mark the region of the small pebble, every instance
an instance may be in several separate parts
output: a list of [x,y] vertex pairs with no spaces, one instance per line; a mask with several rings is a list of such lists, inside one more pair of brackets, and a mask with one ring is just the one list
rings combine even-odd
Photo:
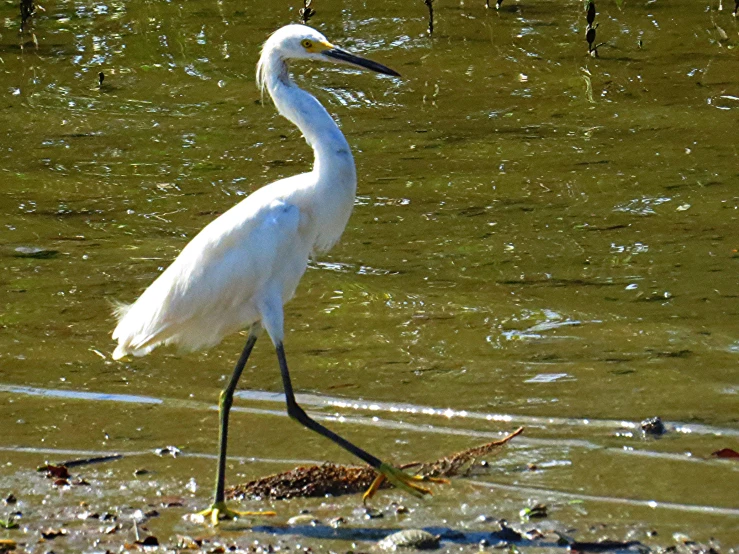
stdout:
[[659,436],[665,433],[666,431],[665,427],[660,417],[656,417],[648,418],[642,421],[640,425],[642,430],[645,435]]
[[301,514],[290,518],[287,522],[288,525],[307,525],[316,526],[321,524],[321,521],[317,519],[313,516],[309,514]]
[[366,519],[376,519],[383,518],[384,514],[380,511],[375,509],[369,508],[365,508],[364,513],[365,520]]
[[164,456],[169,455],[173,457],[176,457],[182,453],[179,448],[170,445],[162,448],[155,449],[155,453],[159,456]]
[[427,531],[416,529],[407,529],[389,535],[378,542],[378,546],[385,550],[395,550],[399,548],[414,548],[419,550],[428,549],[434,549],[439,547],[440,539],[440,535],[433,535]]
[[540,503],[529,508],[525,508],[520,511],[520,517],[523,519],[546,518],[548,514],[546,505]]
[[329,525],[333,528],[337,528],[347,523],[346,519],[340,516],[339,517],[331,518],[333,519],[329,520]]
[[55,257],[60,252],[56,250],[35,247],[21,246],[16,248],[15,249],[15,257],[25,258],[46,259]]
[[500,527],[500,531],[496,532],[495,534],[500,540],[508,542],[517,542],[522,540],[522,536],[519,532],[507,525],[507,521],[500,519],[498,523]]

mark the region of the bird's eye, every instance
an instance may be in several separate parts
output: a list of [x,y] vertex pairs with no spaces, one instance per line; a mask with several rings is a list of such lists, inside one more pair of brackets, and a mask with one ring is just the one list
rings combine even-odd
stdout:
[[301,41],[301,45],[307,50],[308,50],[312,49],[313,45],[313,43],[312,41],[308,39],[305,39]]

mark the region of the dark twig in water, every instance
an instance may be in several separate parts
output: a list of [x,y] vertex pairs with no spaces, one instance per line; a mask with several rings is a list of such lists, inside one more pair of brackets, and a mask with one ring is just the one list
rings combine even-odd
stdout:
[[103,84],[105,77],[104,73],[102,71],[98,73],[98,86],[99,88],[103,86]]
[[739,12],[739,0],[735,0],[735,7],[733,11],[733,15],[736,17]]
[[597,53],[596,48],[594,45],[596,38],[596,27],[588,26],[586,33],[586,39],[588,43],[588,53],[597,57]]
[[428,34],[431,36],[433,33],[434,27],[434,23],[433,16],[434,18],[433,5],[433,0],[424,0],[429,12]]
[[596,16],[596,8],[593,0],[589,0],[587,5],[586,16],[587,26],[586,35],[586,39],[588,43],[588,52],[591,56],[598,57],[597,48],[599,46],[594,46],[596,38],[596,32],[597,24],[594,25],[594,21]]
[[67,468],[77,467],[86,465],[110,462],[119,460],[123,458],[123,455],[119,454],[112,454],[114,455],[92,457],[90,458],[78,459],[65,461],[57,465],[63,466]]
[[592,26],[593,22],[594,22],[596,14],[596,10],[595,5],[593,1],[589,1],[586,14],[586,18],[588,26]]
[[35,6],[33,0],[20,0],[21,27],[20,28],[21,31],[25,30],[26,23],[30,17],[34,15],[35,11]]
[[299,10],[299,14],[303,23],[306,24],[309,22],[310,18],[314,16],[316,12],[311,6],[313,0],[304,0],[304,7]]
[[[335,496],[363,492],[375,482],[377,474],[371,467],[350,467],[327,463],[320,466],[301,466],[287,472],[276,474],[233,487],[227,491],[228,498],[259,498],[282,499],[298,497],[322,497],[328,494]],[[476,459],[489,454],[523,432],[523,427],[500,440],[491,442],[481,446],[453,454],[430,463],[422,463],[418,462],[401,465],[401,469],[417,468],[416,474],[428,478],[451,477],[465,473]],[[386,481],[380,484],[380,488],[388,488],[392,486]]]

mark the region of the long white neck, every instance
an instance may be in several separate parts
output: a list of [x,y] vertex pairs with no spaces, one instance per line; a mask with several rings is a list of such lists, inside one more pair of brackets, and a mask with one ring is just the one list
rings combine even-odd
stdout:
[[263,54],[259,65],[260,79],[273,100],[279,113],[297,126],[314,152],[315,159],[313,171],[321,176],[340,172],[356,183],[355,167],[349,144],[331,116],[315,97],[298,87],[290,78],[285,61],[275,52]]

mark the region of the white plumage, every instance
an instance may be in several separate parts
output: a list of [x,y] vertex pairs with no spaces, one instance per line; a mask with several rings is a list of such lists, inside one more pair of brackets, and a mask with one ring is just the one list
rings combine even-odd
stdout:
[[[325,37],[307,26],[290,25],[275,32],[265,44],[258,66],[258,84],[272,97],[279,112],[299,127],[315,154],[315,163],[312,171],[272,183],[258,190],[205,227],[182,251],[178,257],[134,303],[117,309],[120,320],[113,334],[118,343],[113,355],[116,360],[128,354],[143,356],[160,344],[176,344],[187,351],[213,346],[227,335],[260,321],[275,342],[283,339],[282,305],[292,298],[310,256],[327,250],[338,240],[346,225],[353,206],[356,188],[355,166],[348,144],[333,119],[313,96],[298,88],[288,76],[286,57],[316,57],[321,54],[300,54],[300,41],[310,40],[314,44],[327,44]],[[289,55],[295,49],[299,55]]]
[[292,298],[310,256],[329,249],[341,236],[352,210],[356,189],[356,172],[349,145],[333,119],[315,98],[295,85],[289,75],[286,59],[312,59],[345,63],[390,75],[399,75],[385,66],[353,55],[332,45],[317,31],[303,25],[288,25],[275,32],[265,43],[257,68],[258,87],[270,95],[280,113],[296,125],[314,150],[315,162],[312,171],[281,180],[261,188],[209,224],[186,246],[175,260],[131,306],[122,305],[115,311],[120,319],[112,337],[119,342],[112,356],[117,359],[127,355],[143,356],[161,344],[174,344],[189,350],[212,346],[229,334],[245,328],[250,330],[246,345],[220,400],[219,456],[213,505],[201,513],[217,525],[219,519],[245,515],[226,507],[224,490],[229,415],[235,389],[262,326],[274,343],[284,387],[288,414],[306,427],[324,436],[370,464],[379,474],[378,480],[364,495],[369,498],[385,478],[409,493],[420,496],[431,492],[415,483],[418,479],[383,462],[310,418],[295,400],[283,345],[283,304]]

